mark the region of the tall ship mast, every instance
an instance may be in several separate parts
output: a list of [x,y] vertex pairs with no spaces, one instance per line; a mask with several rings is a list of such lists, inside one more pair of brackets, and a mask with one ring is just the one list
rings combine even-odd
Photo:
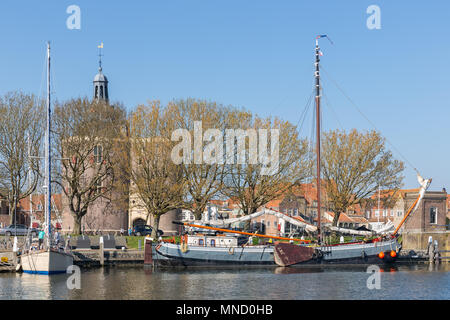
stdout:
[[46,129],[45,160],[45,178],[47,186],[46,191],[46,208],[47,246],[50,247],[51,245],[52,232],[51,223],[51,98],[50,75],[50,65],[51,61],[50,54],[50,41],[47,44],[47,89],[46,112]]
[[53,240],[53,233],[51,221],[51,144],[51,106],[50,63],[50,41],[47,44],[47,83],[46,120],[45,151],[45,183],[47,184],[46,195],[45,215],[46,225],[46,245],[42,247],[40,243],[37,244],[31,241],[20,257],[20,262],[23,272],[27,273],[49,275],[60,273],[66,273],[68,267],[73,265],[73,256],[70,250],[70,246],[64,246],[64,243],[59,243]]
[[316,159],[317,181],[317,209],[318,221],[317,225],[318,227],[317,231],[319,244],[322,242],[321,239],[321,160],[320,156],[321,146],[320,141],[321,143],[320,112],[320,74],[319,70],[320,54],[320,50],[318,40],[322,37],[326,37],[326,35],[316,36],[315,61],[315,90],[316,94],[315,98],[316,108]]

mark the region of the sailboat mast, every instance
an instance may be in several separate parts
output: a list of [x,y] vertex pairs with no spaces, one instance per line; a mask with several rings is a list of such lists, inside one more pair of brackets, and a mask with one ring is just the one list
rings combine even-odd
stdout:
[[50,41],[47,44],[47,115],[46,144],[45,158],[46,160],[46,172],[47,188],[46,192],[47,194],[46,198],[47,218],[47,240],[48,248],[50,248],[51,240],[51,143],[50,145],[51,137],[51,105],[50,101],[51,96],[50,87]]
[[315,79],[316,95],[315,99],[316,105],[316,157],[317,165],[316,163],[317,171],[317,202],[318,224],[318,240],[320,245],[322,243],[321,238],[321,178],[321,170],[320,149],[320,139],[321,133],[320,122],[320,81],[319,64],[320,60],[319,56],[320,54],[320,50],[318,42],[320,36],[316,38],[315,58]]

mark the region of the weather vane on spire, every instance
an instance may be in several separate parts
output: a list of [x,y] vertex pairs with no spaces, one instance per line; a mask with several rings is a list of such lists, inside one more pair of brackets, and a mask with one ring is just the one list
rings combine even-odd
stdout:
[[101,57],[103,56],[101,52],[101,51],[103,47],[103,43],[102,41],[100,45],[98,45],[99,51],[99,68],[100,72],[102,70],[101,61]]

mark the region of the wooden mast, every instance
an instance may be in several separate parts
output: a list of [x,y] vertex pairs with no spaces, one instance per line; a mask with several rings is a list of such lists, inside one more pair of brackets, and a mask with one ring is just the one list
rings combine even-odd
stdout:
[[321,175],[320,144],[320,136],[321,131],[320,126],[320,83],[319,64],[320,60],[319,56],[320,54],[320,50],[318,40],[321,36],[316,36],[315,61],[315,79],[316,95],[315,99],[316,105],[316,151],[317,183],[317,202],[318,224],[318,240],[320,245],[322,243],[321,238],[321,178],[320,180]]

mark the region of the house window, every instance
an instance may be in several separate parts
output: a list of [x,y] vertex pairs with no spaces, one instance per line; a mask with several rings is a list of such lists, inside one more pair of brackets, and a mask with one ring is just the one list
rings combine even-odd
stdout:
[[403,211],[397,211],[397,217],[402,217],[403,215]]
[[94,155],[94,160],[96,163],[100,163],[102,160],[102,146],[98,145],[96,146],[95,146],[93,151]]
[[380,210],[375,210],[375,217],[379,217],[380,216],[379,211]]
[[370,211],[366,211],[366,218],[369,219],[371,215],[371,212]]
[[387,215],[387,210],[383,210],[383,217],[386,217]]
[[96,179],[95,186],[96,189],[95,190],[96,193],[101,193],[102,191],[102,182],[99,178],[97,181]]
[[394,210],[390,210],[390,216],[393,217],[394,217]]
[[294,215],[297,216],[298,214],[298,209],[294,209]]
[[433,224],[437,224],[437,208],[435,207],[431,207],[430,210],[430,223]]

